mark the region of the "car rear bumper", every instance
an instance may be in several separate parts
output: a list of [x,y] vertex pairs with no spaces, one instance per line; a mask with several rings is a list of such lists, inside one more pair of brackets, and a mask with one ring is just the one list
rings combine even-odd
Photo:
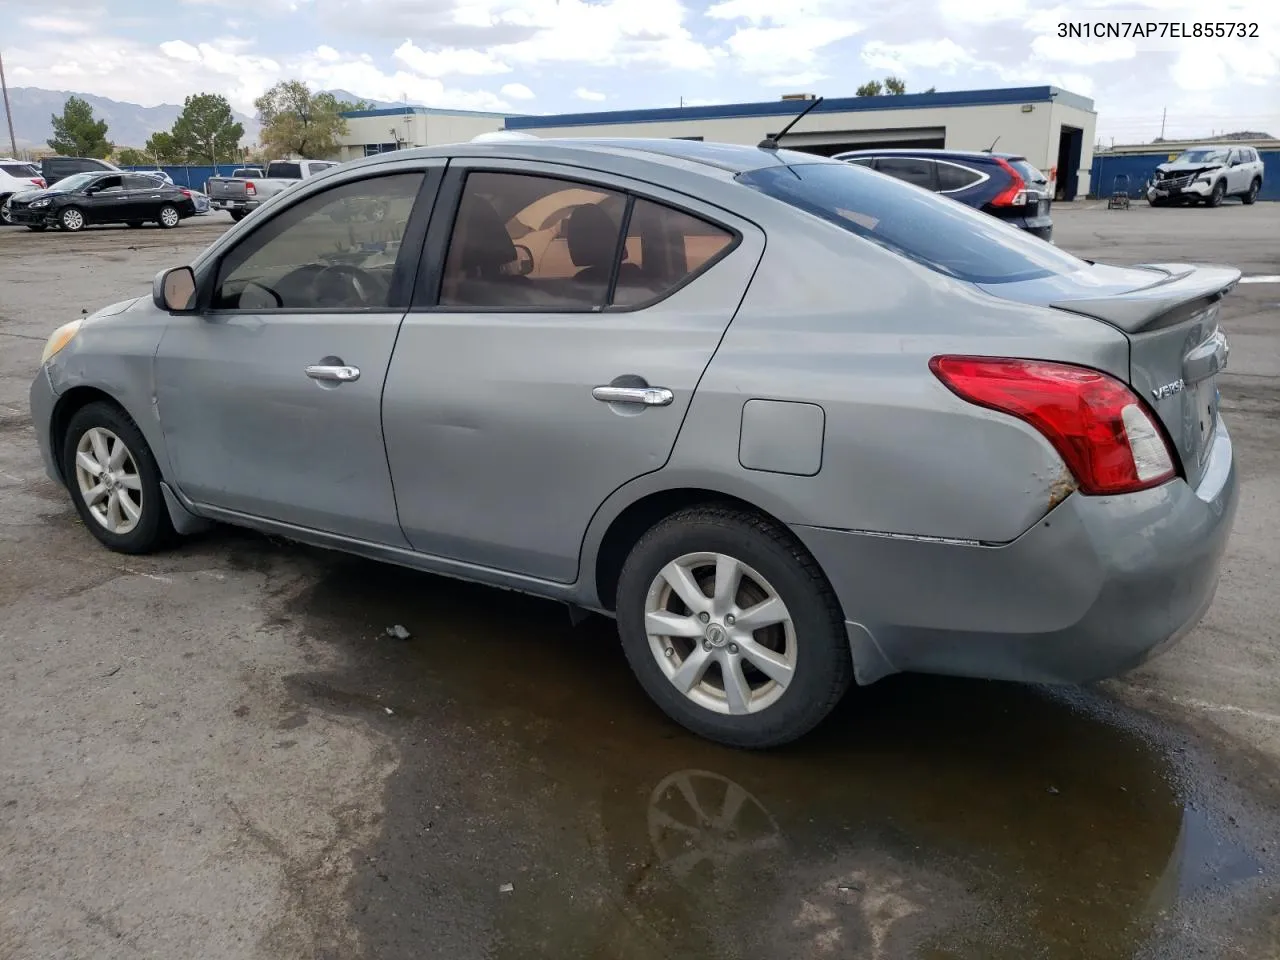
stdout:
[[57,395],[48,376],[47,367],[42,365],[35,377],[29,391],[29,403],[32,422],[46,472],[50,478],[59,484],[63,483],[55,459],[55,454],[52,449],[51,428],[53,412],[57,401]]
[[1095,498],[1073,493],[1016,541],[994,546],[873,535],[802,526],[793,528],[825,570],[844,607],[859,683],[869,683],[892,672],[910,671],[1036,682],[1086,682],[1120,674],[1172,645],[1197,624],[1212,602],[1237,503],[1238,489],[1231,438],[1220,422],[1204,475],[1195,490],[1180,478],[1139,494]]
[[216,199],[210,198],[210,205],[212,209],[223,211],[248,211],[254,209],[259,206],[261,201],[257,200],[240,200]]

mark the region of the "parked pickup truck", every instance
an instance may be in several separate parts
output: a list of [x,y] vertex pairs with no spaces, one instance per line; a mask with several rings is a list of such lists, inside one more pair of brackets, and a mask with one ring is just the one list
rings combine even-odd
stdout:
[[206,192],[209,196],[212,208],[229,212],[233,220],[239,221],[263,202],[301,180],[337,166],[335,161],[303,160],[274,161],[265,167],[265,176],[241,176],[246,170],[235,170],[232,177],[210,177],[206,182]]

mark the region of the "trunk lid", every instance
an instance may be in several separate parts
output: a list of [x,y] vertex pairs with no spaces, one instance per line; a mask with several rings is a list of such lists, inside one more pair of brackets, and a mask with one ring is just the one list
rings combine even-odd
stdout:
[[1095,318],[1121,330],[1130,342],[1130,386],[1153,409],[1165,427],[1189,483],[1195,486],[1203,474],[1219,417],[1218,374],[1225,368],[1230,347],[1219,321],[1222,298],[1235,286],[1241,275],[1239,269],[1178,264],[1154,264],[1127,268],[1096,265],[1075,273],[1013,283],[983,285],[984,291],[1006,299],[1045,305]]

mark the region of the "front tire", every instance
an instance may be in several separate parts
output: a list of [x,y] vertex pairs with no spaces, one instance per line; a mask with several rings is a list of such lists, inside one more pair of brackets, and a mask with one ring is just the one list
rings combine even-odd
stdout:
[[1221,205],[1226,194],[1226,185],[1225,181],[1220,179],[1215,184],[1209,197],[1205,203],[1211,207],[1217,207]]
[[753,514],[725,506],[701,506],[680,511],[656,525],[641,538],[625,561],[618,584],[616,612],[624,653],[643,688],[672,719],[703,737],[734,747],[765,748],[786,744],[808,733],[830,713],[852,682],[852,659],[840,607],[818,564],[789,531]]
[[162,229],[171,229],[177,227],[181,220],[181,215],[177,208],[170,204],[165,204],[159,209],[157,221]]
[[63,476],[81,520],[91,533],[110,550],[128,554],[145,554],[164,546],[174,538],[174,530],[160,487],[160,472],[150,448],[138,427],[123,411],[108,402],[93,402],[72,415],[62,446]]
[[7,225],[14,225],[10,213],[6,210],[5,205],[9,198],[9,195],[0,195],[0,224]]
[[1255,178],[1252,182],[1248,191],[1242,197],[1242,202],[1246,205],[1251,205],[1255,203],[1261,188],[1261,179]]
[[78,232],[85,228],[86,223],[86,219],[83,213],[79,208],[73,207],[68,207],[59,214],[58,222],[61,229],[68,232]]

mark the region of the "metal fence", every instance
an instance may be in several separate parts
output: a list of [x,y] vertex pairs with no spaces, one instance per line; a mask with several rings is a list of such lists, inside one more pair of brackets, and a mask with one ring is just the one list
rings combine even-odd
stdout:
[[161,170],[170,176],[175,185],[186,187],[204,192],[206,180],[210,177],[219,176],[230,176],[234,170],[253,164],[237,163],[233,164],[185,166],[187,165],[135,166],[123,168],[131,170]]
[[[1155,173],[1156,165],[1169,161],[1170,155],[1168,151],[1139,154],[1095,154],[1091,170],[1091,196],[1098,198],[1109,197],[1115,190],[1125,188],[1122,180],[1118,189],[1116,181],[1118,177],[1128,176],[1128,195],[1134,198],[1144,197],[1146,185]],[[1265,165],[1264,182],[1258,200],[1280,200],[1280,151],[1258,151]]]

